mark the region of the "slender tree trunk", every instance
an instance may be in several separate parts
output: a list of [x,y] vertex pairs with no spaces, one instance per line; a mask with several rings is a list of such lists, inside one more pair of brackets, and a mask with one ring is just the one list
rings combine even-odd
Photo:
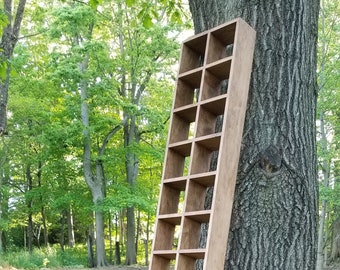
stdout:
[[14,48],[18,40],[20,29],[21,24],[25,8],[26,0],[20,0],[17,7],[15,18],[13,16],[13,10],[14,0],[4,0],[4,12],[7,16],[8,20],[8,25],[3,29],[3,33],[1,38],[0,49],[0,63],[2,67],[5,67],[6,71],[6,76],[4,80],[0,79],[0,136],[7,134],[6,126],[7,124],[7,113],[8,91],[10,75],[11,68],[10,61],[13,55]]
[[93,243],[94,235],[93,224],[90,224],[89,226],[89,230],[87,234],[87,242],[88,260],[88,266],[91,267],[95,267],[94,253],[93,250]]
[[332,231],[332,248],[331,257],[332,261],[339,261],[340,257],[340,217],[339,217],[333,222]]
[[150,213],[148,212],[147,218],[146,231],[145,248],[145,263],[147,267],[149,264],[149,246],[150,230]]
[[[320,140],[321,144],[321,151],[320,156],[322,160],[321,163],[323,180],[322,181],[322,186],[326,188],[329,187],[330,165],[330,161],[328,157],[328,142],[326,130],[325,128],[324,111],[321,110],[319,115],[320,127],[320,132],[321,136]],[[326,242],[327,240],[325,236],[325,227],[327,211],[327,202],[325,198],[321,202],[321,211],[319,216],[319,220],[317,254],[317,263],[316,270],[322,270],[324,264],[327,264],[327,262],[324,258],[324,253],[328,251],[325,248]],[[320,19],[321,21],[321,56],[319,56],[321,59],[321,63],[319,75],[320,81],[320,87],[319,91],[320,93],[324,90],[323,88],[325,84],[325,65],[326,57],[325,20],[324,5],[324,1],[320,1],[322,6]],[[321,103],[324,96],[321,94]]]
[[[138,171],[138,158],[136,154],[131,148],[133,148],[134,144],[138,144],[138,133],[137,129],[135,116],[125,114],[125,119],[126,119],[124,127],[124,146],[127,150],[126,151],[126,162],[125,160],[126,168],[126,177],[127,181],[132,188],[134,187],[136,182]],[[136,231],[135,210],[133,206],[127,208],[127,235],[126,260],[126,264],[129,265],[136,264],[137,260],[135,240]]]
[[[89,132],[90,125],[89,116],[90,112],[87,97],[87,86],[85,81],[81,81],[80,85],[81,105],[81,117],[83,125],[83,136],[84,142],[83,161],[83,165],[84,177],[87,184],[91,191],[93,199],[94,204],[98,210],[95,211],[96,237],[96,251],[97,267],[106,266],[107,264],[105,252],[104,233],[104,216],[102,211],[98,209],[99,204],[102,203],[105,197],[103,183],[104,183],[103,176],[103,167],[98,165],[99,160],[96,165],[96,175],[93,174],[92,169],[92,161],[91,154],[92,148],[90,130]],[[88,66],[89,57],[87,56],[82,63],[79,64],[79,69],[82,74],[87,70]]]
[[[119,236],[118,231],[119,227],[120,229],[120,235],[124,235],[121,230],[122,230],[122,226],[118,226],[119,221],[121,221],[121,218],[118,218],[123,215],[116,214],[115,231],[116,233],[115,238],[116,242],[115,243],[115,256],[114,263],[115,265],[119,265],[121,264],[121,260],[120,243],[118,237]],[[123,242],[122,239],[121,241]]]
[[137,219],[136,232],[135,241],[136,255],[138,252],[138,245],[139,239],[141,228],[141,214],[140,210],[137,210]]
[[[321,203],[321,211],[319,217],[318,239],[317,250],[317,265],[316,270],[322,270],[323,266],[328,262],[324,260],[324,252],[326,252],[325,247],[327,238],[325,236],[325,227],[327,211],[327,202],[324,198]],[[321,150],[323,158],[322,163],[322,173],[323,179],[322,184],[325,188],[329,187],[329,182],[330,166],[328,158],[327,141],[327,136],[325,130],[325,125],[323,116],[323,112],[321,110],[320,115],[320,119],[321,141]]]
[[75,244],[74,228],[73,221],[73,215],[72,206],[70,206],[68,212],[67,210],[67,215],[68,233],[68,246],[69,248],[73,248]]
[[319,0],[267,1],[226,0],[205,1],[189,0],[196,33],[241,16],[246,21],[257,31],[257,35],[247,114],[244,131],[238,177],[235,193],[225,269],[242,269],[290,270],[294,269],[305,270],[315,269],[317,237],[317,208],[316,138],[315,123],[317,89],[316,80],[316,57],[317,29]]
[[2,156],[0,159],[0,220],[2,221],[2,225],[0,227],[0,254],[8,249],[7,248],[7,240],[6,231],[5,227],[8,222],[9,206],[9,196],[10,192],[9,183],[9,171],[7,155],[7,149],[5,145],[4,138],[3,136],[2,138],[3,152],[1,152]]
[[112,227],[111,212],[109,212],[108,217],[108,227],[109,243],[109,248],[110,246],[109,255],[109,263],[112,264],[113,262],[113,248],[112,231]]
[[[334,214],[335,214],[333,223],[332,224],[332,239],[331,260],[334,261],[340,261],[340,206],[338,203],[338,205],[334,207]],[[335,180],[334,187],[335,190],[340,190],[340,162],[339,160],[334,162],[334,176]],[[335,135],[339,135],[340,133],[340,127],[336,127]],[[338,145],[338,150],[340,149],[340,145]],[[340,119],[340,115],[338,115],[338,119]]]
[[[28,198],[26,203],[27,203],[28,212],[27,229],[27,247],[29,252],[31,253],[33,250],[33,235],[34,237],[33,230],[33,217],[32,210],[33,212],[32,206],[33,208],[33,202],[31,198]],[[27,182],[28,192],[31,192],[33,189],[33,181],[31,173],[31,166],[29,165],[27,165],[26,170],[26,176]]]
[[60,220],[61,224],[60,242],[60,246],[62,251],[66,250],[65,249],[65,210],[63,210],[61,214]]

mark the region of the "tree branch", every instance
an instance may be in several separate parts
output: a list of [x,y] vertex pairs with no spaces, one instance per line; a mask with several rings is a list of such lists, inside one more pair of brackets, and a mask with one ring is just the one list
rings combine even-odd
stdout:
[[98,152],[98,156],[102,156],[103,155],[107,145],[112,136],[113,136],[121,129],[124,124],[125,126],[126,120],[125,120],[111,130],[106,136],[101,147],[100,147]]

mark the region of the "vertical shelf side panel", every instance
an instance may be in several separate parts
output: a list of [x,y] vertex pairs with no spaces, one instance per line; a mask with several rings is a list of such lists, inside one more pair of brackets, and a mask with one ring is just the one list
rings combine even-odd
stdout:
[[212,212],[207,242],[207,251],[204,266],[204,270],[213,269],[223,269],[224,266],[225,256],[220,256],[225,254],[226,250],[231,218],[232,209],[240,152],[247,102],[255,41],[255,31],[241,19],[237,21],[235,40],[229,85],[228,96],[226,106],[226,112],[223,125],[221,146],[219,156],[217,171],[216,185],[214,190]]

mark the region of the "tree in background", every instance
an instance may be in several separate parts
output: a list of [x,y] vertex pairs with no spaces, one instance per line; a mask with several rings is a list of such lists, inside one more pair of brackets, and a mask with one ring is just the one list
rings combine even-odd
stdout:
[[340,132],[339,125],[340,121],[339,102],[339,72],[340,68],[338,58],[338,53],[340,49],[339,38],[339,19],[340,5],[338,1],[324,0],[321,3],[319,26],[319,54],[318,72],[319,88],[318,111],[318,148],[320,191],[320,211],[318,241],[318,251],[317,270],[321,269],[326,266],[331,262],[337,261],[340,256],[340,206],[339,179],[340,174],[339,165],[339,136]]
[[8,93],[9,83],[11,68],[10,62],[12,58],[15,46],[19,38],[20,29],[26,3],[26,0],[20,0],[17,6],[16,13],[14,13],[14,0],[4,0],[4,8],[1,13],[1,21],[0,27],[5,26],[2,32],[0,47],[0,68],[1,72],[0,83],[0,135],[6,134],[7,111]]
[[[7,134],[7,111],[8,95],[9,83],[11,72],[11,59],[12,59],[15,46],[19,38],[21,24],[25,8],[26,0],[20,0],[17,5],[16,11],[14,14],[14,0],[4,0],[3,5],[3,9],[0,9],[0,32],[1,36],[0,45],[0,138]],[[5,139],[2,138],[2,144],[0,150],[1,157],[0,162],[0,218],[6,221],[7,217],[9,195],[8,194],[8,187],[7,187],[9,175],[8,166],[6,157],[8,149],[6,148]],[[4,222],[0,226],[0,252],[4,249],[6,249],[6,239],[3,228],[6,226]]]
[[316,140],[315,120],[317,91],[316,78],[316,53],[319,1],[296,1],[284,2],[271,0],[259,2],[247,1],[232,1],[220,0],[211,2],[195,0],[189,1],[196,34],[224,22],[240,17],[246,20],[257,32],[256,43],[250,89],[248,110],[245,125],[239,170],[234,202],[225,269],[314,269],[316,261],[317,219],[317,205]]

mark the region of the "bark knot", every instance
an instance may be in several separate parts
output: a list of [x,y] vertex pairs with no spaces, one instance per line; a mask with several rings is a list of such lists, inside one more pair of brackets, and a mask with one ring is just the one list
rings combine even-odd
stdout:
[[281,168],[282,162],[282,155],[280,149],[273,145],[271,145],[261,152],[260,157],[260,166],[263,171],[267,177],[271,177],[278,174]]

